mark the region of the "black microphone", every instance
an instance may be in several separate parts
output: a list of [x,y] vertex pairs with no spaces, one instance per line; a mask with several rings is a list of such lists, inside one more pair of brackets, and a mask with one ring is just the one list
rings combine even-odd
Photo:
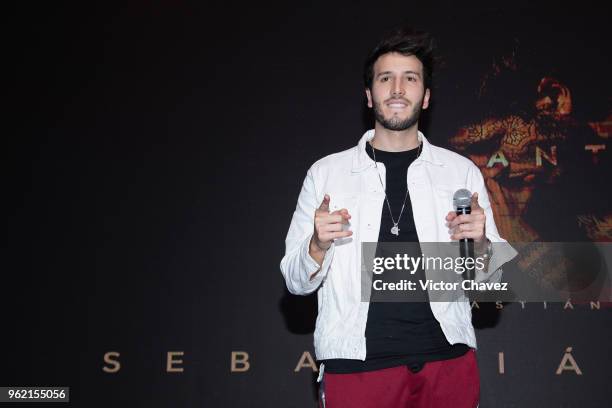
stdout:
[[[471,197],[472,195],[470,191],[466,189],[458,189],[453,196],[453,202],[455,209],[457,215],[470,214],[471,212]],[[459,241],[460,247],[460,255],[464,260],[464,266],[465,264],[465,259],[468,258],[474,259],[474,243],[473,239],[468,238],[464,238]],[[469,263],[473,267],[466,267],[465,271],[462,275],[465,280],[473,280],[475,276],[474,261]]]

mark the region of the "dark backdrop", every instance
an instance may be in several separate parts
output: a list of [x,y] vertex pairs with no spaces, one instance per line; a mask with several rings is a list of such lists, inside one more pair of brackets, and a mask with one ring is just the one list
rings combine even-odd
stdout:
[[[454,2],[367,2],[358,0],[332,3],[128,2],[121,6],[50,5],[23,4],[5,16],[5,61],[12,69],[6,80],[5,157],[6,244],[3,251],[1,310],[4,343],[0,385],[70,385],[72,406],[193,407],[200,406],[315,407],[314,373],[309,367],[293,372],[304,351],[311,352],[317,298],[288,296],[279,269],[284,239],[306,170],[319,157],[351,147],[373,123],[365,110],[361,69],[364,57],[386,29],[405,22],[430,31],[436,37],[442,62],[422,129],[434,144],[444,145],[460,126],[505,109],[508,95],[515,101],[530,100],[541,75],[559,76],[571,87],[577,119],[601,122],[610,107],[609,17],[601,10],[584,6],[563,9],[556,3],[507,2],[501,5]],[[482,384],[482,407],[608,407],[611,341],[610,308],[593,309],[587,304],[564,309],[564,304],[512,304],[498,311],[492,303],[475,310]],[[484,79],[492,77],[494,62],[515,52],[523,73],[482,95],[478,93]],[[555,374],[568,346],[582,373]],[[231,372],[231,352],[247,351],[251,368],[245,372]],[[165,372],[168,351],[183,351],[183,373]],[[115,373],[103,372],[105,352],[120,352],[121,369]],[[504,353],[504,374],[499,373],[498,353]]]

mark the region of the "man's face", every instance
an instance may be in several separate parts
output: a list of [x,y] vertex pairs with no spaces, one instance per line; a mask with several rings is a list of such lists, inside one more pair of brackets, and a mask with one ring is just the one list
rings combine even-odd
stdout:
[[388,53],[379,57],[373,68],[373,79],[371,89],[366,89],[366,94],[368,101],[368,107],[373,108],[377,122],[387,129],[396,131],[405,130],[415,125],[418,121],[421,109],[427,109],[429,103],[430,91],[424,87],[423,68],[422,64],[416,56],[406,56],[396,53]]

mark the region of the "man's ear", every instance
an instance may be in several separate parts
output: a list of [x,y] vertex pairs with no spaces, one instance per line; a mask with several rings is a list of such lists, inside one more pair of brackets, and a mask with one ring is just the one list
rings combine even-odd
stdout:
[[371,108],[373,107],[371,91],[369,88],[367,88],[365,89],[367,100],[367,105],[370,109]]
[[424,97],[423,100],[423,104],[422,109],[427,109],[429,105],[430,94],[430,90],[428,87],[425,91]]

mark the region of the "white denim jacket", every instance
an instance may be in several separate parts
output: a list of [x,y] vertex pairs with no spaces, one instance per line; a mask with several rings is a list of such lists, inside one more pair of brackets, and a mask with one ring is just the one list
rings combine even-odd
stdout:
[[[340,358],[366,360],[366,342],[365,333],[369,302],[361,302],[361,243],[378,241],[384,194],[374,162],[366,153],[366,144],[374,135],[374,130],[369,130],[363,136],[356,147],[326,157],[314,163],[308,171],[302,188],[286,239],[286,251],[280,265],[288,289],[292,294],[307,295],[318,289],[318,313],[314,335],[315,352],[318,360]],[[455,191],[463,187],[479,194],[479,203],[486,213],[486,235],[491,242],[506,242],[498,234],[484,181],[479,169],[468,159],[446,149],[431,145],[420,131],[419,138],[423,145],[421,154],[410,166],[407,173],[407,182],[419,242],[451,242],[445,216],[453,210],[452,198]],[[350,228],[354,233],[351,237],[334,242],[327,251],[321,266],[309,255],[309,245],[314,229],[314,215],[325,194],[330,195],[330,212],[346,207],[351,215]],[[456,302],[430,302],[431,308],[449,344],[464,343],[476,349],[475,333],[471,321],[471,309],[467,298]],[[488,270],[476,272],[476,281],[501,281],[501,265],[513,258],[516,252],[508,245],[506,250],[494,250],[488,265]],[[381,180],[386,180],[384,164],[378,163]]]

